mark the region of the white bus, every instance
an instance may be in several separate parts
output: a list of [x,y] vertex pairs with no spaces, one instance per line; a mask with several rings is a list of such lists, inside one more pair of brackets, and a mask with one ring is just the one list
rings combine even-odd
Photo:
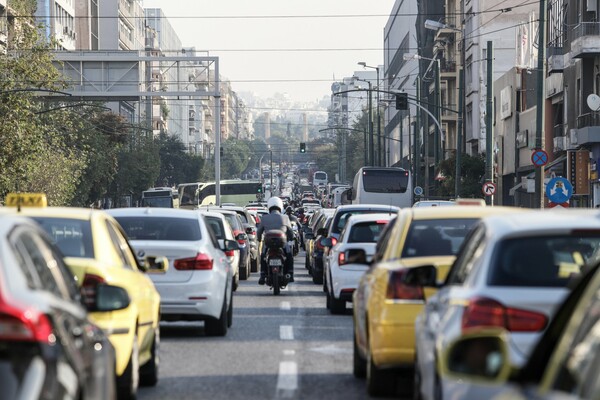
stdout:
[[352,190],[348,192],[353,204],[373,204],[390,205],[400,207],[412,207],[413,203],[413,194],[412,179],[409,171],[401,168],[391,167],[362,167],[355,176],[353,184]]
[[[256,180],[224,180],[220,181],[221,203],[232,203],[240,206],[244,206],[250,202],[255,201],[263,196],[263,190],[260,181]],[[194,209],[204,205],[216,205],[215,182],[208,182],[204,183],[181,184],[179,187],[182,199],[182,208]]]
[[317,187],[322,186],[326,186],[328,183],[328,177],[326,172],[322,171],[316,171],[313,175],[313,180],[312,182],[313,186]]
[[141,207],[151,207],[174,208],[179,208],[179,196],[178,191],[169,187],[155,187],[142,192]]

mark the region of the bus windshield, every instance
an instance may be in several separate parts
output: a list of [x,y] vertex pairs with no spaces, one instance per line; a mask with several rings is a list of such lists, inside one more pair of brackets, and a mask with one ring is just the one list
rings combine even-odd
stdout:
[[192,205],[193,206],[198,205],[198,190],[201,184],[197,183],[193,183],[191,184],[184,184],[180,185],[179,190],[180,202],[180,206],[188,206]]
[[388,193],[405,193],[409,184],[409,176],[408,172],[400,170],[371,169],[363,171],[363,184],[365,192]]
[[[261,186],[260,182],[256,181],[236,181],[234,182],[221,182],[220,186],[221,196],[221,203],[233,203],[239,206],[243,206],[251,201],[256,200],[257,196],[260,192]],[[204,185],[199,191],[197,200],[200,205],[216,204],[215,191],[215,183],[211,182]]]
[[146,197],[142,199],[142,207],[151,207],[172,208],[173,206],[172,201],[172,197]]

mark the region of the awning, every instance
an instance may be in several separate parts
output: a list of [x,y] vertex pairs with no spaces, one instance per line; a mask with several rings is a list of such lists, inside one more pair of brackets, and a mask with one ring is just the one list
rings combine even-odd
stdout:
[[510,196],[514,196],[516,191],[521,188],[522,188],[523,184],[522,182],[513,187],[509,190],[509,194]]
[[[566,160],[567,156],[563,155],[554,160],[545,166],[545,171],[549,171],[553,167],[558,164]],[[527,189],[523,187],[523,181],[522,181],[510,189],[509,190],[509,194],[510,196],[514,196],[516,191],[520,189]],[[528,179],[534,179],[535,177],[535,171],[526,175],[527,180]]]

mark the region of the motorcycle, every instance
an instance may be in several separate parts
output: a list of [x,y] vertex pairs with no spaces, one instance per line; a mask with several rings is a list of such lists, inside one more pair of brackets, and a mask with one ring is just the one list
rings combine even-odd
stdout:
[[270,230],[265,233],[265,240],[264,244],[267,248],[266,253],[266,259],[267,271],[266,282],[273,290],[273,295],[279,295],[282,288],[286,287],[290,279],[290,275],[284,273],[286,257],[285,248],[287,241],[287,237],[284,231],[278,230]]
[[293,231],[294,237],[292,244],[293,253],[294,257],[299,253],[300,241],[300,236],[298,224],[294,221],[291,222],[291,223]]

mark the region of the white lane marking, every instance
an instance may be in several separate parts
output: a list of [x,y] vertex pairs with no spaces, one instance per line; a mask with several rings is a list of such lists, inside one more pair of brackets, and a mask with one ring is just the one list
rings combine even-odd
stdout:
[[280,362],[279,367],[278,377],[277,384],[277,390],[279,397],[284,398],[289,398],[293,397],[294,393],[298,387],[298,368],[296,362],[284,361],[286,362]]
[[286,325],[281,325],[280,328],[280,339],[283,340],[294,340],[293,327],[294,326]]
[[315,352],[321,353],[327,355],[348,354],[352,354],[353,350],[350,348],[337,346],[335,345],[328,345],[324,346],[312,348],[308,350]]
[[294,351],[296,350],[284,350],[283,352],[284,356],[294,356],[296,352]]
[[280,309],[283,310],[291,310],[291,303],[288,301],[282,301],[280,304]]

